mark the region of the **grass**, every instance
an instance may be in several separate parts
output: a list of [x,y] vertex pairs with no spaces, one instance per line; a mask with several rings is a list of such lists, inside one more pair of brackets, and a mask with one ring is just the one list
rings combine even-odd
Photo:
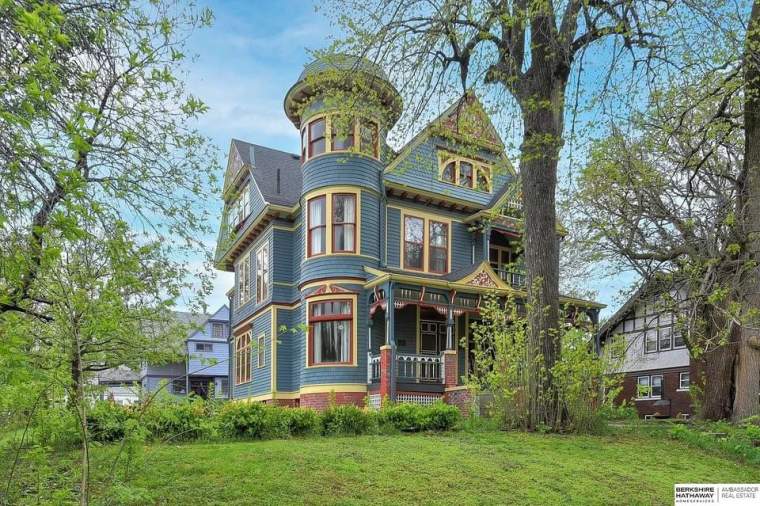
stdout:
[[[107,464],[116,452],[112,445],[94,449],[93,460],[95,479],[92,494],[93,503],[178,504],[587,504],[672,504],[674,483],[760,483],[760,468],[708,453],[676,441],[643,435],[618,435],[614,437],[590,437],[490,432],[431,435],[366,436],[350,438],[318,438],[209,444],[147,445],[129,477],[117,486],[106,486]],[[58,461],[55,482],[71,491],[75,480],[68,460],[71,456]],[[72,475],[66,480],[59,475],[68,471]],[[26,500],[34,502],[31,493]]]

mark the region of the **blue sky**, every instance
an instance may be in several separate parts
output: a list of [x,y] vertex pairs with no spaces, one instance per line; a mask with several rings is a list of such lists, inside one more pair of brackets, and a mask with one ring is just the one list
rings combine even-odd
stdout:
[[[284,95],[310,59],[308,49],[321,49],[329,43],[328,37],[336,35],[336,29],[321,14],[315,13],[314,4],[307,0],[279,0],[275,2],[229,1],[207,2],[214,12],[215,21],[212,27],[196,32],[190,42],[188,51],[198,57],[187,65],[187,83],[190,92],[204,100],[210,111],[199,121],[198,128],[213,140],[220,152],[220,166],[224,165],[231,137],[295,153],[299,151],[298,132],[284,115],[282,104]],[[627,282],[598,279],[593,286],[599,293],[598,301],[608,304],[607,315],[620,304],[615,295]],[[225,294],[233,285],[233,277],[230,273],[217,272],[213,292],[206,300],[210,311],[227,302]],[[214,215],[214,229],[220,221],[221,200],[210,196],[208,205]],[[217,235],[205,238],[212,249]]]

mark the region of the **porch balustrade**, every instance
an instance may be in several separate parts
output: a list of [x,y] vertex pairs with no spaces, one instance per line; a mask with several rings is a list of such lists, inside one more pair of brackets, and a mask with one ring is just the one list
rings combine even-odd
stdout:
[[526,285],[526,277],[525,273],[512,269],[497,269],[496,271],[502,280],[507,283],[511,286],[515,288],[524,288]]
[[[444,362],[441,355],[398,354],[396,357],[397,371],[397,381],[405,383],[442,383],[444,375]],[[368,361],[368,383],[378,383],[380,379],[381,363],[380,355],[369,354]]]

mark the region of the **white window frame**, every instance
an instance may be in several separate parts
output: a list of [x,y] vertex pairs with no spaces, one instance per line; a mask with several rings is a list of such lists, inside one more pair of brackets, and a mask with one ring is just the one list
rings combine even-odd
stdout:
[[261,368],[265,367],[266,363],[266,335],[263,334],[257,337],[257,368]]
[[[213,344],[211,343],[197,342],[195,344],[195,352],[213,352]],[[203,349],[199,349],[200,346]],[[210,348],[211,349],[206,349],[206,348]]]
[[239,261],[235,268],[238,284],[237,288],[238,296],[239,306],[246,304],[251,298],[251,274],[250,261],[251,255],[247,252]]
[[[225,337],[225,325],[222,323],[212,322],[212,337],[215,338],[220,339],[224,339]],[[217,330],[218,329],[221,331],[217,332]]]
[[[689,391],[690,389],[690,374],[689,370],[684,372],[680,372],[679,375],[679,386],[678,391]],[[685,374],[689,379],[688,378],[686,388],[683,385],[684,381],[683,380]]]
[[267,240],[256,252],[256,303],[260,303],[263,301],[268,299],[270,287],[269,280],[270,268],[269,243]]
[[231,204],[230,208],[232,216],[232,225],[235,227],[246,220],[249,215],[251,210],[250,203],[250,194],[251,190],[250,183],[248,183],[241,188],[240,193]]
[[[662,399],[662,393],[664,386],[664,378],[662,374],[656,374],[652,375],[642,375],[636,377],[636,383],[637,389],[636,400],[658,400]],[[658,377],[660,378],[660,395],[653,395],[653,378]],[[642,394],[642,393],[639,387],[643,385],[639,381],[644,378],[648,379],[646,387],[650,390],[647,392]]]
[[[673,344],[672,325],[665,325],[667,326],[658,327],[657,332],[657,345],[658,351],[669,351],[673,349]],[[666,330],[670,333],[668,341],[670,343],[667,348],[662,348],[662,343],[663,335]]]

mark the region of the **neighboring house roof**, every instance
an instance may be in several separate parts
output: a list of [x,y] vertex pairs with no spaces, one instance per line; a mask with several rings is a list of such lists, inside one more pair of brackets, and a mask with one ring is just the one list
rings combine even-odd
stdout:
[[140,372],[123,365],[97,372],[98,383],[111,382],[124,382],[139,381],[141,377]]
[[628,299],[600,328],[598,332],[599,339],[603,341],[609,333],[619,323],[634,309],[637,302],[649,295],[653,292],[657,291],[658,279],[653,276],[644,282]]

